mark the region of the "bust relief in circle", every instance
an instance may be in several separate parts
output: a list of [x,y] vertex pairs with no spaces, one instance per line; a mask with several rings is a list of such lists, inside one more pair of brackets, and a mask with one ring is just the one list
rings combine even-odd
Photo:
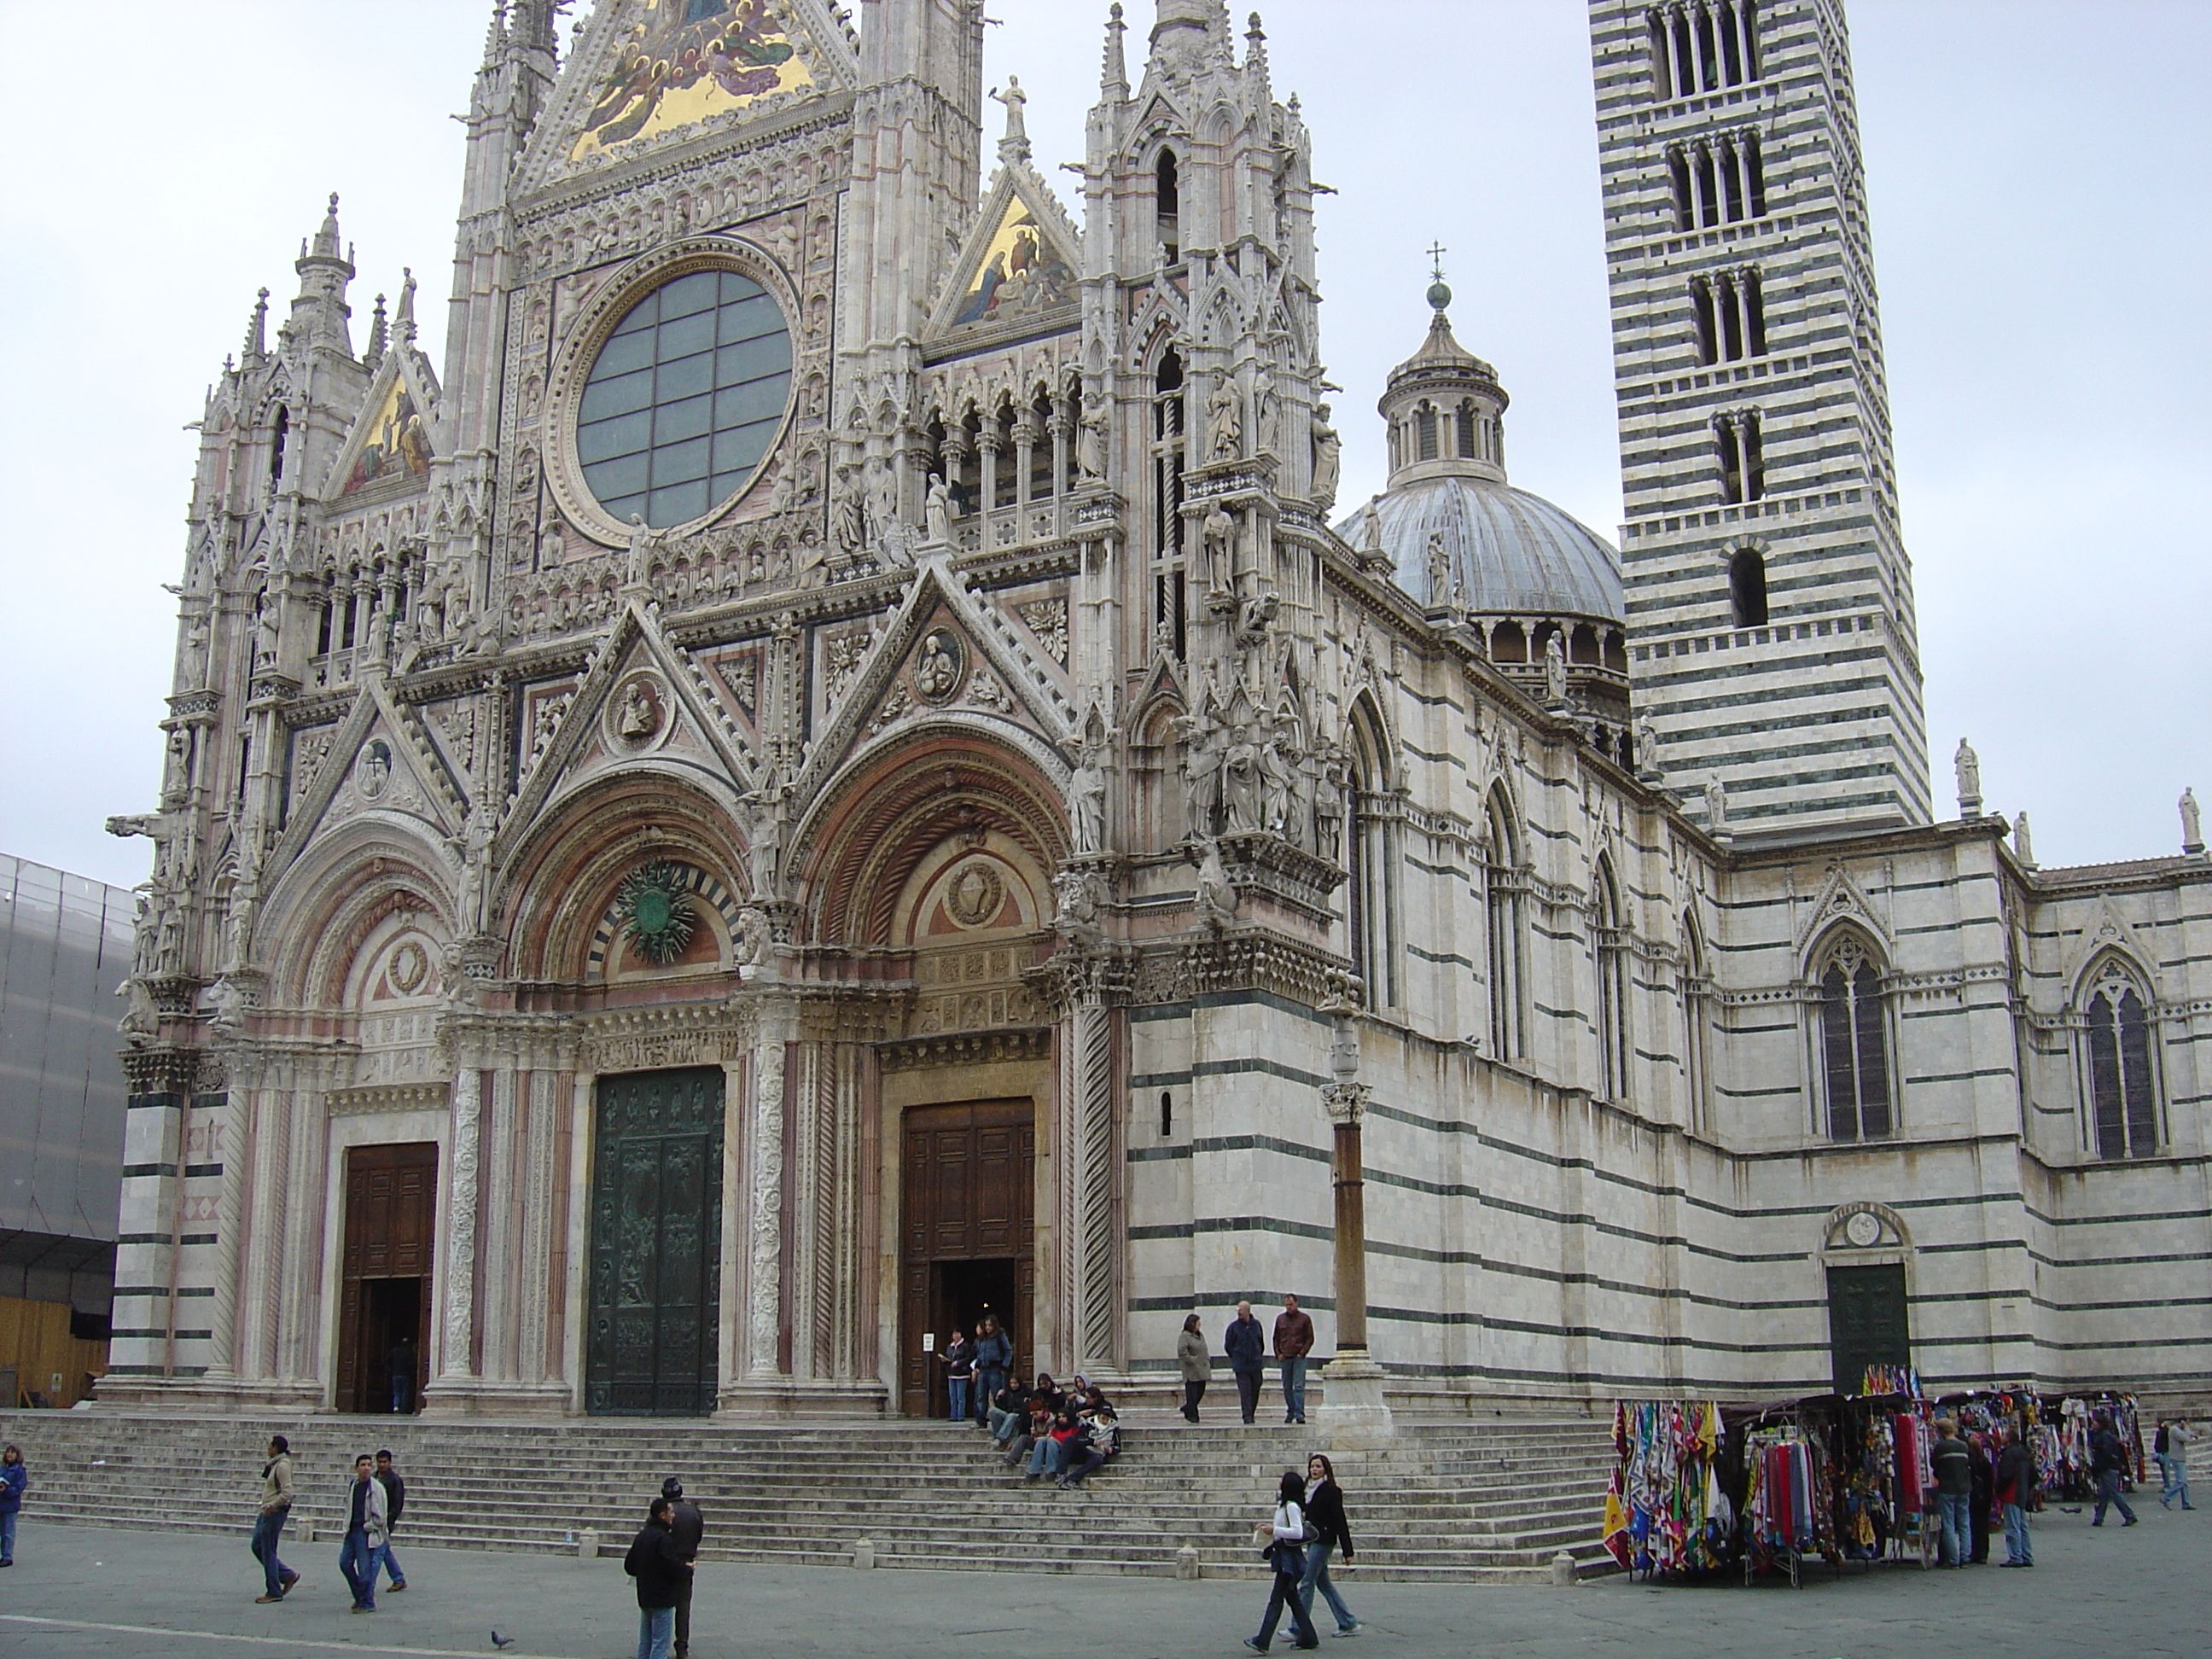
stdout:
[[957,635],[946,629],[933,629],[924,638],[915,662],[912,677],[916,692],[927,702],[939,704],[948,701],[957,693],[964,679],[964,648]]
[[1844,1231],[1850,1243],[1860,1248],[1869,1248],[1880,1242],[1882,1229],[1879,1219],[1872,1212],[1860,1211],[1851,1215],[1845,1223]]
[[670,726],[666,692],[656,676],[650,673],[637,673],[622,683],[607,706],[606,734],[611,746],[633,754],[655,746],[666,736]]
[[368,744],[363,750],[356,768],[357,787],[362,799],[372,801],[381,798],[388,787],[392,772],[391,751],[387,744],[380,739]]

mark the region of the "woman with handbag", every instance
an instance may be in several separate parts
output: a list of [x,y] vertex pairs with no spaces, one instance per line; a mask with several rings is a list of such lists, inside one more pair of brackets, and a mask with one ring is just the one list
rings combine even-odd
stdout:
[[1298,1649],[1318,1648],[1319,1637],[1298,1595],[1306,1565],[1306,1543],[1311,1535],[1302,1505],[1306,1484],[1294,1470],[1286,1470],[1280,1480],[1278,1504],[1270,1521],[1256,1524],[1253,1540],[1261,1546],[1273,1573],[1273,1589],[1257,1637],[1247,1638],[1243,1645],[1258,1654],[1268,1651],[1279,1620],[1286,1607],[1291,1616]]
[[1347,1565],[1355,1558],[1340,1489],[1334,1480],[1332,1463],[1325,1455],[1315,1454],[1310,1459],[1304,1505],[1314,1537],[1306,1548],[1307,1565],[1300,1584],[1300,1601],[1310,1616],[1317,1589],[1335,1616],[1339,1637],[1349,1637],[1362,1628],[1332,1582],[1328,1570],[1332,1552],[1340,1553]]

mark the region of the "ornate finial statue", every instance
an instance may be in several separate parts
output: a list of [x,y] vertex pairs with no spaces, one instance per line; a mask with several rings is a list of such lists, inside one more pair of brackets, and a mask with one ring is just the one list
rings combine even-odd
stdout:
[[1104,850],[1105,814],[1108,782],[1100,747],[1097,744],[1085,743],[1071,778],[1069,804],[1073,851],[1079,855],[1096,854]]
[[2036,862],[2033,854],[2028,814],[2024,811],[2018,814],[2014,825],[2014,851],[2018,862],[2025,867],[2034,868]]
[[652,556],[662,539],[660,533],[647,525],[641,515],[634,513],[630,518],[631,531],[629,539],[626,584],[639,587],[648,581]]
[[951,498],[949,488],[942,475],[932,475],[925,503],[926,540],[933,546],[949,546],[952,541],[951,521]]
[[1967,741],[1962,738],[1954,756],[1954,762],[1960,810],[1964,818],[1980,815],[1983,805],[1978,757]]
[[[1427,602],[1431,609],[1442,608],[1449,603],[1453,586],[1452,575],[1445,538],[1440,531],[1429,536],[1426,546],[1426,568]],[[1376,544],[1380,547],[1379,512],[1371,518],[1376,532]]]
[[1025,106],[1028,98],[1016,76],[1009,75],[1004,92],[994,90],[989,96],[1004,105],[1006,112],[1005,134],[999,146],[1001,161],[1027,161],[1032,155],[1032,149],[1025,128]]
[[2205,848],[2202,832],[2200,807],[2191,787],[2186,789],[2178,803],[2182,823],[2184,852],[2191,854],[2203,854]]
[[1243,420],[1240,397],[1231,380],[1224,374],[1216,384],[1207,400],[1207,452],[1209,461],[1218,462],[1238,459],[1243,456]]
[[1662,775],[1659,762],[1659,743],[1648,711],[1638,709],[1633,718],[1634,759],[1638,774],[1642,778],[1655,779]]
[[1331,423],[1331,408],[1328,403],[1318,404],[1311,416],[1312,468],[1311,497],[1324,512],[1334,506],[1339,490],[1341,471],[1341,440]]
[[1106,448],[1109,418],[1108,406],[1103,398],[1085,397],[1076,434],[1078,466],[1081,477],[1087,482],[1101,481],[1106,477]]
[[1718,836],[1727,830],[1727,806],[1725,786],[1717,774],[1710,775],[1703,791],[1708,832]]
[[1545,678],[1547,700],[1554,704],[1565,703],[1567,697],[1567,666],[1561,634],[1556,630],[1547,638],[1545,654]]

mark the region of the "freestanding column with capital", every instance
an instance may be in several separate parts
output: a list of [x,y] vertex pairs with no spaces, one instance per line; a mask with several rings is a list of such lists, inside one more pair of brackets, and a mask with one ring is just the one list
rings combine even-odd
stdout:
[[1322,1101],[1333,1127],[1334,1294],[1336,1317],[1336,1356],[1322,1369],[1323,1401],[1313,1413],[1316,1425],[1329,1428],[1338,1437],[1386,1437],[1395,1433],[1395,1421],[1384,1395],[1385,1371],[1370,1356],[1367,1348],[1363,1126],[1370,1088],[1358,1080],[1358,1046],[1356,1022],[1359,989],[1357,981],[1346,981],[1322,1009],[1332,1016],[1335,1031],[1331,1054],[1334,1081],[1322,1088]]

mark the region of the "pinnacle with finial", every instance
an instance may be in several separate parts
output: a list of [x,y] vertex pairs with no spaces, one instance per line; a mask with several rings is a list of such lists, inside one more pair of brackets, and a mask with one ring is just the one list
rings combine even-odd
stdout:
[[1123,40],[1127,27],[1121,0],[1115,0],[1109,10],[1101,87],[1109,92],[1127,95],[1127,69]]
[[1427,298],[1433,309],[1441,314],[1447,310],[1452,301],[1452,291],[1444,281],[1443,255],[1449,251],[1440,241],[1432,245],[1428,252],[1432,262],[1432,285],[1428,291]]

